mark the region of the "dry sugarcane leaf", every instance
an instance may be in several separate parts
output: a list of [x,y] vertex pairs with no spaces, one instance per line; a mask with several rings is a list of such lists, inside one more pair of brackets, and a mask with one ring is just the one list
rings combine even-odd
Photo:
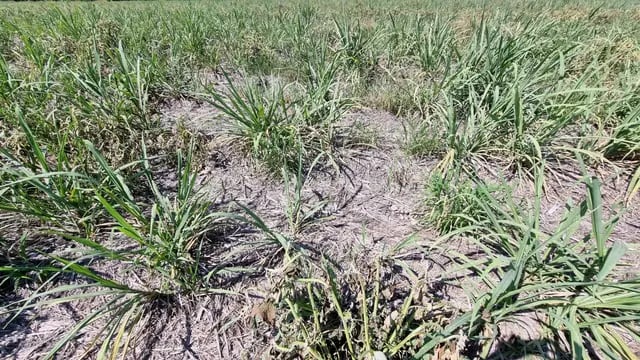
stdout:
[[276,309],[274,304],[270,301],[266,301],[261,303],[254,306],[250,312],[250,316],[259,318],[263,321],[267,323],[272,326],[275,326],[276,314]]

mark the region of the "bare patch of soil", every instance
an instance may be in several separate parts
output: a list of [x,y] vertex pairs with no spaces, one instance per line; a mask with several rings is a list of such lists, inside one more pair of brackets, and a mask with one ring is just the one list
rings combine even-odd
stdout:
[[307,182],[307,191],[310,197],[314,195],[320,200],[328,200],[327,213],[330,219],[312,228],[303,238],[307,241],[335,248],[336,254],[344,254],[355,250],[354,244],[360,244],[367,249],[362,255],[369,251],[380,254],[417,232],[420,236],[431,236],[421,224],[421,202],[425,178],[432,167],[432,162],[408,158],[401,149],[402,135],[399,131],[402,127],[401,120],[387,113],[370,110],[361,110],[346,117],[344,126],[351,127],[358,123],[364,124],[377,135],[377,141],[373,146],[347,150],[343,170],[340,174],[317,174]]
[[[204,164],[201,174],[206,188],[221,206],[235,202],[245,205],[257,214],[273,229],[290,237],[316,254],[329,258],[336,264],[356,263],[366,267],[377,257],[390,252],[395,245],[413,235],[427,239],[435,237],[434,233],[425,229],[421,222],[421,202],[425,177],[434,163],[410,158],[402,152],[402,125],[397,117],[384,112],[366,109],[354,111],[347,115],[339,126],[345,128],[364,127],[364,131],[376,139],[374,144],[341,150],[339,157],[342,161],[340,171],[313,171],[303,187],[303,202],[307,204],[325,203],[321,218],[315,221],[298,234],[291,234],[285,212],[287,197],[283,180],[267,173],[236,145],[213,108],[208,105],[184,101],[169,110],[172,119],[181,119],[198,131],[208,132],[212,137],[209,148],[223,159],[222,165],[211,162]],[[246,319],[240,322],[225,331],[218,331],[219,340],[212,340],[212,336],[204,336],[193,328],[193,348],[207,348],[221,340],[220,349],[207,354],[218,354],[221,358],[240,357],[244,354],[253,354],[250,358],[256,357],[256,349],[267,351],[272,332],[256,330],[247,323],[248,309],[261,301],[257,299],[242,306],[228,305]],[[255,288],[257,293],[268,292],[271,285],[268,281]],[[174,339],[163,344],[173,343],[175,348],[181,347]]]

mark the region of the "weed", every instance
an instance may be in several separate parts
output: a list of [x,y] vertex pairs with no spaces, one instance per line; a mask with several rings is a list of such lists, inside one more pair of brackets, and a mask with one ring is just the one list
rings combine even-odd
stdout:
[[266,92],[254,85],[249,85],[243,88],[236,87],[227,75],[229,95],[222,95],[210,88],[208,100],[234,121],[232,134],[243,140],[254,156],[265,163],[273,172],[284,166],[289,171],[296,171],[301,153],[305,169],[318,156],[332,157],[335,140],[335,125],[350,104],[333,93],[334,75],[331,65],[329,67],[317,70],[312,67],[308,86],[300,89],[304,95],[296,98],[289,98],[284,94],[288,89],[275,85]]
[[411,285],[400,294],[394,292],[390,289],[399,288],[399,284],[386,283],[385,274],[389,269],[390,264],[378,259],[368,273],[339,274],[326,262],[320,269],[320,273],[310,277],[302,277],[285,281],[278,293],[280,301],[277,305],[284,308],[278,320],[279,328],[277,339],[276,351],[283,354],[303,356],[318,359],[338,358],[361,359],[399,358],[408,356],[427,339],[432,331],[439,328],[438,321],[447,316],[447,308],[441,305],[425,307],[426,296],[419,282]]
[[471,180],[464,180],[460,175],[453,177],[449,174],[444,176],[439,173],[433,173],[427,185],[425,204],[429,212],[426,219],[430,223],[443,234],[465,227],[471,224],[486,219],[487,215],[485,207],[489,200],[489,196],[493,197],[500,196],[500,192],[505,190],[504,188],[492,186],[474,184]]
[[445,146],[440,135],[437,131],[434,131],[433,126],[426,121],[414,119],[405,122],[403,125],[405,140],[405,151],[410,155],[425,156],[440,155],[444,150]]
[[313,168],[313,164],[306,176],[303,172],[302,163],[302,158],[299,157],[298,169],[293,178],[290,178],[288,171],[284,168],[282,172],[285,185],[285,195],[287,202],[285,207],[285,211],[289,226],[289,231],[294,235],[296,235],[312,224],[318,221],[322,214],[323,209],[327,205],[327,201],[323,200],[316,203],[307,208],[303,195],[303,189],[305,182]]

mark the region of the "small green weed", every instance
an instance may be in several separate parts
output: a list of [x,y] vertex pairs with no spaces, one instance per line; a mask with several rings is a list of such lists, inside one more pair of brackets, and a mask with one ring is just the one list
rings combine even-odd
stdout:
[[445,175],[436,172],[432,174],[427,185],[425,204],[428,210],[427,221],[431,224],[443,234],[465,227],[475,222],[484,220],[488,215],[486,211],[484,203],[488,203],[489,196],[500,196],[500,191],[504,191],[504,187],[489,187],[486,185],[476,185],[470,180],[463,180],[459,177],[452,177],[451,174]]

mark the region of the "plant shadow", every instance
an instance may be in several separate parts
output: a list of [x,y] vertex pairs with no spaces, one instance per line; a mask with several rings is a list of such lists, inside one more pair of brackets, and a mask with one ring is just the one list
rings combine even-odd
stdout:
[[498,339],[494,345],[494,349],[487,358],[487,360],[495,360],[536,359],[563,360],[572,358],[571,353],[566,350],[562,343],[558,339],[552,338],[528,339],[524,339],[518,336],[512,336],[505,339]]

